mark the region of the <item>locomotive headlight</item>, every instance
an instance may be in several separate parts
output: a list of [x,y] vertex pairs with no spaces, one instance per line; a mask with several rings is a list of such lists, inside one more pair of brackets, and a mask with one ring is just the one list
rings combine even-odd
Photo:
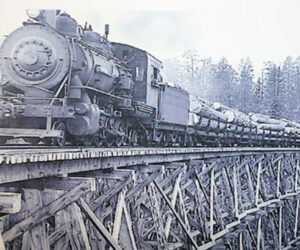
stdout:
[[29,9],[25,12],[27,12],[27,14],[30,18],[35,19],[39,17],[41,12],[40,10],[36,9]]

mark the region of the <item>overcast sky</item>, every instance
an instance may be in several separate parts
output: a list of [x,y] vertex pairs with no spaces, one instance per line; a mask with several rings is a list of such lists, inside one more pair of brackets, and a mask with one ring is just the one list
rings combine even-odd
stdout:
[[263,61],[272,60],[278,63],[282,61],[289,55],[295,57],[300,56],[300,0],[219,0],[196,1],[188,0],[160,0],[143,1],[139,0],[123,1],[73,1],[53,0],[49,3],[41,3],[41,1],[9,1],[5,0],[0,19],[0,36],[5,35],[21,25],[22,21],[26,20],[25,10],[29,8],[59,8],[67,12],[81,24],[87,21],[93,25],[93,29],[103,34],[104,24],[109,23],[111,28],[110,40],[131,44],[146,50],[161,59],[181,56],[184,50],[195,49],[199,51],[201,57],[211,57],[215,63],[223,56],[227,57],[232,64],[236,66],[242,58],[249,56],[256,67],[261,69]]

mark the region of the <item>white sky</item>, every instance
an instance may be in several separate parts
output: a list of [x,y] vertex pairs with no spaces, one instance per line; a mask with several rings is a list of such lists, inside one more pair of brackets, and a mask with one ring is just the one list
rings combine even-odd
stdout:
[[300,56],[300,0],[205,0],[194,1],[190,0],[153,0],[143,1],[139,0],[121,1],[89,1],[76,0],[68,1],[56,0],[46,1],[52,3],[41,3],[42,1],[25,0],[27,1],[3,0],[0,18],[0,36],[7,35],[14,29],[20,26],[22,22],[26,20],[25,10],[32,8],[58,8],[67,12],[81,24],[87,21],[93,25],[93,29],[103,34],[104,24],[109,23],[111,28],[110,40],[127,43],[146,50],[161,59],[181,56],[184,50],[191,49],[197,49],[202,57],[212,57],[215,63],[224,55],[236,67],[241,59],[249,56],[258,71],[262,66],[264,61],[272,60],[278,63],[284,60],[288,55],[295,57]]

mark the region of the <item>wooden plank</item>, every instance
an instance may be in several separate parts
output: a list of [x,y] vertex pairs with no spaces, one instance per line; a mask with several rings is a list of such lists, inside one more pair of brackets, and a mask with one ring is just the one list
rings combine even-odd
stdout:
[[57,212],[80,198],[84,194],[90,191],[92,185],[90,181],[86,181],[63,195],[59,198],[48,205],[44,207],[39,209],[26,219],[18,223],[9,230],[4,232],[3,236],[4,242],[9,242],[13,240],[19,236],[24,232],[29,230],[39,223],[52,216]]
[[0,213],[7,213],[11,214],[19,212],[21,209],[21,193],[20,193],[1,192],[0,193]]
[[118,244],[117,240],[114,238],[112,236],[100,221],[96,216],[91,209],[81,197],[78,202],[77,200],[77,204],[78,204],[89,219],[103,236],[106,238],[113,248],[117,250],[121,250],[122,249]]

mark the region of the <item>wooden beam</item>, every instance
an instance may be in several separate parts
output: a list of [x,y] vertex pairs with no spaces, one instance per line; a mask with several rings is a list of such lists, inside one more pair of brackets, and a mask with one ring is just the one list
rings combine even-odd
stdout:
[[89,219],[94,225],[98,230],[105,238],[111,245],[115,250],[119,250],[123,249],[118,245],[118,243],[115,238],[113,238],[111,234],[109,232],[104,226],[93,212],[91,209],[81,197],[78,202],[77,200],[77,204],[78,204]]
[[155,180],[153,181],[159,192],[162,196],[163,198],[166,202],[168,206],[171,210],[187,235],[191,241],[191,242],[196,249],[198,249],[199,248],[192,235],[191,236],[191,232],[186,228],[185,224],[180,217],[178,213],[177,213],[175,209],[172,205],[167,196],[166,196],[161,188]]
[[142,182],[128,190],[126,197],[126,201],[130,199],[135,193],[147,186],[153,181],[162,175],[161,174],[160,172],[158,173],[154,173],[152,174],[148,177],[147,178],[144,182]]
[[[127,235],[130,240],[130,243],[127,239],[126,242],[126,248],[130,249],[137,250],[133,231],[132,230],[132,222],[129,214],[126,207],[125,198],[125,192],[120,192],[117,205],[115,212],[115,216],[113,229],[112,236],[116,239],[120,239],[118,240],[122,243],[123,238]],[[121,231],[122,226],[127,226],[126,229]],[[125,216],[125,222],[123,219],[123,225],[122,223],[123,213]]]
[[76,203],[71,203],[64,211],[63,209],[64,218],[64,222],[66,226],[68,236],[69,236],[71,247],[73,249],[82,249],[89,250],[91,249],[86,230],[80,209]]
[[0,234],[0,249],[6,250],[5,249],[5,247],[2,235],[1,231]]
[[94,211],[102,204],[106,201],[110,199],[115,195],[118,193],[125,187],[130,183],[133,181],[129,178],[126,180],[125,180],[116,186],[115,186],[106,193],[97,198],[93,200],[90,204],[92,211]]
[[125,178],[127,178],[131,176],[133,171],[131,170],[114,170],[110,172],[106,171],[108,170],[104,170],[100,169],[102,170],[96,170],[84,172],[73,173],[68,176],[77,177],[90,177],[97,178],[112,179],[119,180]]
[[7,213],[11,214],[19,212],[21,209],[21,193],[20,193],[1,192],[0,193],[0,213]]
[[[175,183],[171,197],[171,204],[174,208],[176,203],[176,202],[179,189],[180,189],[180,184],[182,172],[177,178],[175,182]],[[171,214],[168,214],[167,219],[165,225],[165,231],[166,239],[168,239],[171,225],[172,219],[172,218]]]
[[59,198],[48,205],[44,207],[39,209],[26,219],[18,223],[10,229],[3,234],[3,238],[5,243],[12,241],[23,233],[29,230],[39,223],[52,216],[57,212],[80,198],[84,194],[90,191],[92,186],[91,181],[87,181],[82,183],[73,189],[68,192],[64,194]]
[[60,239],[65,235],[66,235],[66,230],[65,226],[62,226],[59,228],[51,234],[49,236],[49,242],[50,246],[52,245]]
[[33,189],[37,189],[41,190],[48,189],[59,190],[63,190],[67,191],[72,189],[79,185],[80,184],[88,180],[91,184],[91,191],[95,191],[95,180],[92,178],[69,177],[56,177],[52,176],[54,177],[46,177],[37,179],[33,179],[28,181],[21,181],[2,184],[0,186],[0,190],[4,190],[12,188]]
[[[50,247],[47,233],[46,224],[43,220],[41,222],[37,224],[31,228],[23,234],[22,245],[22,250],[31,249],[41,249],[50,250]],[[40,190],[32,189],[25,189],[24,192],[24,197],[26,209],[24,215],[26,216],[25,218],[31,214],[33,212],[34,212],[43,207],[42,193]]]
[[[49,241],[53,248],[53,250],[58,250],[70,248],[70,241],[68,237],[67,232],[66,225],[64,217],[65,212],[64,209],[57,212],[54,217],[54,222],[55,222],[54,226],[55,232],[58,234],[50,235],[49,237]],[[53,197],[52,201],[57,199],[61,196],[63,195],[63,191],[57,190],[51,190],[53,194],[52,193]],[[54,236],[57,238],[54,242],[52,237],[53,237]]]

